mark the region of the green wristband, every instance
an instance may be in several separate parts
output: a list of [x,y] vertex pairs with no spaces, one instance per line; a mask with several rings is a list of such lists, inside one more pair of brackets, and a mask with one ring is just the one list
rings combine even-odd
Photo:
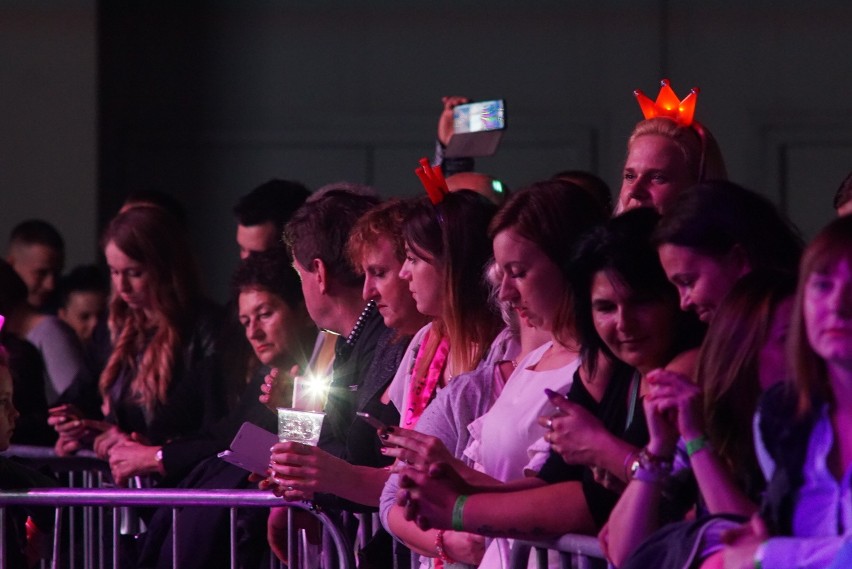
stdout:
[[464,506],[469,497],[468,495],[459,495],[454,505],[452,515],[452,529],[455,531],[464,531],[463,524],[463,516]]
[[703,434],[700,436],[686,442],[686,451],[688,456],[691,457],[700,451],[706,448],[710,448],[709,441],[707,435]]

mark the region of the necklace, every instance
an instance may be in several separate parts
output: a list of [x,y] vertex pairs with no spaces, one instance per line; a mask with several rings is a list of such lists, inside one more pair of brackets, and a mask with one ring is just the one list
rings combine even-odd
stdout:
[[359,338],[366,324],[367,319],[369,318],[376,309],[377,306],[375,300],[370,300],[362,311],[346,340],[346,346],[353,347]]

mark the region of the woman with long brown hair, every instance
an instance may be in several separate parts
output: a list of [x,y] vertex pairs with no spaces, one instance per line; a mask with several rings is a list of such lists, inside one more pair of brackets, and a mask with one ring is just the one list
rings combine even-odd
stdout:
[[196,364],[212,353],[218,313],[201,297],[198,273],[184,232],[172,215],[157,207],[139,206],[130,208],[116,216],[106,229],[102,241],[112,283],[112,295],[109,307],[109,325],[114,347],[99,382],[106,422],[81,420],[71,410],[53,422],[61,435],[56,450],[62,453],[72,452],[88,439],[99,456],[106,459],[115,445],[132,439],[156,444],[200,426],[202,410],[196,405],[183,405],[178,409],[172,404],[176,390],[191,388],[181,385]]

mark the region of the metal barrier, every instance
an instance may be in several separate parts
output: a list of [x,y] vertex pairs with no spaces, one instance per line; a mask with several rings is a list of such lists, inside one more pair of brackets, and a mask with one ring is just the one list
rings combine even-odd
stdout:
[[[6,506],[20,505],[35,506],[48,506],[57,508],[53,554],[51,567],[56,569],[60,567],[59,537],[61,520],[60,509],[64,507],[102,507],[115,508],[131,506],[166,506],[172,508],[172,536],[177,528],[178,507],[189,506],[226,507],[231,510],[231,568],[236,567],[235,549],[236,545],[235,513],[237,507],[260,507],[285,506],[310,512],[322,525],[324,534],[328,537],[336,555],[324,549],[322,566],[351,569],[355,566],[351,545],[330,518],[322,512],[311,509],[307,504],[299,502],[285,502],[271,493],[258,490],[156,490],[148,489],[126,490],[91,489],[50,489],[0,493],[0,566],[6,567]],[[119,565],[118,548],[119,516],[112,515],[112,567],[117,569]],[[288,540],[291,568],[296,544],[296,530],[293,524],[289,524]],[[178,539],[172,539],[172,558],[177,569],[178,549]],[[101,558],[99,567],[105,566]]]
[[[180,513],[177,508],[185,506],[225,507],[230,509],[231,568],[236,568],[236,507],[258,507],[287,506],[291,515],[294,509],[309,511],[322,525],[324,541],[333,546],[334,553],[324,546],[322,554],[322,566],[354,569],[354,562],[352,546],[333,521],[324,513],[313,509],[306,503],[285,502],[268,492],[256,490],[203,490],[151,489],[45,489],[40,490],[0,492],[0,569],[7,567],[6,521],[6,506],[19,505],[56,507],[56,527],[54,531],[53,551],[51,568],[58,569],[62,555],[59,549],[61,526],[61,509],[65,507],[106,507],[114,509],[131,506],[164,506],[172,508],[172,551],[173,567],[177,568],[179,540],[175,534]],[[119,516],[112,515],[112,568],[119,569],[118,547]],[[287,537],[289,560],[289,566],[293,567],[293,555],[296,550],[296,533],[294,524],[290,523]],[[98,567],[104,567],[102,558]],[[86,569],[95,568],[87,565]]]
[[512,546],[510,561],[510,569],[527,569],[531,551],[535,549],[537,569],[548,569],[548,550],[559,552],[560,569],[593,569],[604,568],[608,566],[607,562],[596,537],[574,534],[567,534],[555,540],[534,542],[515,540]]

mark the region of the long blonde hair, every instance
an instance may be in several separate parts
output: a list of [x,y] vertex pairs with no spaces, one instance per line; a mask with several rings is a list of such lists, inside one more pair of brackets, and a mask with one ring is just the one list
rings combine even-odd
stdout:
[[109,326],[114,346],[113,351],[100,378],[99,386],[107,408],[111,405],[109,391],[123,370],[132,370],[131,394],[149,413],[159,404],[165,403],[182,345],[186,338],[186,328],[195,318],[200,296],[198,272],[184,232],[172,215],[157,207],[141,206],[126,210],[115,217],[105,231],[102,241],[104,247],[112,242],[125,256],[143,265],[149,277],[151,309],[156,315],[154,322],[150,321],[141,309],[133,309],[123,300],[117,290],[113,289],[109,309]]

